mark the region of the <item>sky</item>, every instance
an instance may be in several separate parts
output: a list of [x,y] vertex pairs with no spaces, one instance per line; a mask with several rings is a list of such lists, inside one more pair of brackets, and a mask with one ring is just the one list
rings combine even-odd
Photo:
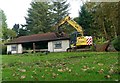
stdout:
[[[25,24],[26,22],[24,16],[25,18],[27,16],[27,12],[28,8],[32,7],[30,5],[30,4],[32,0],[0,0],[0,10],[1,8],[4,12],[6,16],[7,20],[6,23],[7,21],[8,28],[12,28],[15,23],[18,24]],[[70,1],[70,9],[69,13],[71,13],[70,16],[71,17],[77,17],[78,15],[78,13],[80,9],[80,5],[82,5],[82,4],[81,0],[68,0],[69,3]]]

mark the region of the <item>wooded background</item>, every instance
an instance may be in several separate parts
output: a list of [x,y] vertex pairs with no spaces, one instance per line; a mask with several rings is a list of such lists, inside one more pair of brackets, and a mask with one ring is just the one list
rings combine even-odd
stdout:
[[[6,18],[6,16],[3,10],[1,11],[0,12],[0,16],[2,16],[0,19],[2,19],[2,32],[0,35],[3,38],[0,38],[4,41],[9,40],[7,39],[11,40],[17,37],[22,36],[34,34],[50,32],[55,32],[56,28],[55,30],[54,25],[57,23],[66,16],[69,15],[69,11],[68,13],[70,7],[69,3],[65,3],[68,1],[66,0],[62,0],[60,3],[59,1],[53,2],[31,2],[31,8],[28,9],[28,15],[26,18],[25,16],[26,24],[16,24],[12,26],[14,27],[7,27]],[[94,43],[101,43],[107,40],[113,40],[117,39],[119,41],[120,32],[119,25],[119,20],[120,14],[119,9],[119,3],[117,2],[101,2],[93,3],[87,2],[81,6],[80,7],[79,16],[73,19],[83,28],[84,31],[84,35],[89,35],[93,37],[94,41]],[[66,33],[70,35],[72,32],[77,31],[68,24],[66,24],[60,27]]]

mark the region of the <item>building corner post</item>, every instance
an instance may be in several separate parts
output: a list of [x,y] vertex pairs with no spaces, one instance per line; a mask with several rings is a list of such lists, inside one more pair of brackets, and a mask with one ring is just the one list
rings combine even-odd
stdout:
[[33,53],[35,53],[35,43],[33,43]]

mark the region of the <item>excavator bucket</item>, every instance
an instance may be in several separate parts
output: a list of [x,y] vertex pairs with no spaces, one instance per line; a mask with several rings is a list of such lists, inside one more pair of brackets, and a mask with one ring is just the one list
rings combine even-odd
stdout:
[[102,52],[107,51],[107,49],[110,43],[109,39],[108,41],[104,42],[103,44],[99,44],[95,45],[96,51],[98,52]]

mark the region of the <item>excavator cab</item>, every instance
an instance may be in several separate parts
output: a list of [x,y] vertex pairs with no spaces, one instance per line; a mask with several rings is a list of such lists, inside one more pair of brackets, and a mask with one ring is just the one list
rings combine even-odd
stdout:
[[70,33],[70,44],[76,44],[77,38],[77,33],[79,33],[75,31],[75,33],[74,31],[71,35]]
[[87,39],[87,38],[83,36],[78,32],[76,31],[77,32],[73,32],[70,36],[70,43],[71,47],[76,47],[74,46],[79,47],[85,45],[87,45],[87,41],[86,43]]

